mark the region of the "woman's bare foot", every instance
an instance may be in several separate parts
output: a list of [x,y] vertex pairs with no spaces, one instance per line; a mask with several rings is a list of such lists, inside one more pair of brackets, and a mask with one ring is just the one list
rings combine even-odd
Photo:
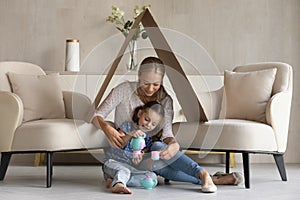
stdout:
[[209,174],[206,170],[203,170],[199,172],[199,178],[201,179],[202,185],[201,183],[201,188],[202,192],[205,192],[212,193],[217,191],[217,188],[214,183]]
[[239,172],[235,172],[229,173],[231,174],[221,172],[217,172],[213,177],[213,180],[216,185],[240,185],[244,183],[244,175]]
[[127,194],[132,194],[132,191],[123,184],[121,183],[116,183],[112,188],[112,190],[111,188],[112,193]]
[[232,175],[234,174],[222,174],[218,175],[214,175],[213,178],[213,182],[217,185],[234,185],[236,180],[234,176]]

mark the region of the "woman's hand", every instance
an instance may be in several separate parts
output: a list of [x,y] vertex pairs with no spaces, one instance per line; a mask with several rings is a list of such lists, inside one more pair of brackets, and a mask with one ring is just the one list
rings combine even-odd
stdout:
[[122,148],[125,144],[124,140],[121,138],[126,135],[122,132],[119,132],[114,128],[108,124],[108,123],[104,121],[104,119],[98,116],[97,115],[97,119],[99,123],[99,124],[106,136],[108,140],[111,145],[111,146],[116,147]]
[[123,139],[124,135],[125,136],[124,132],[118,131],[114,128],[110,126],[108,127],[107,127],[106,131],[104,131],[106,136],[108,139],[110,143],[113,147],[123,148],[126,144],[124,140]]
[[163,159],[168,160],[170,159],[179,151],[180,147],[178,143],[176,142],[174,138],[167,138],[163,141],[168,144],[160,153],[160,158]]

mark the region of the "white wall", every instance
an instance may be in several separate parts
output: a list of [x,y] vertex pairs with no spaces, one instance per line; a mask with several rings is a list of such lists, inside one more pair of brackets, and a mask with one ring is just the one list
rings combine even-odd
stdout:
[[[232,69],[235,65],[265,61],[280,61],[290,63],[294,68],[294,90],[292,114],[288,146],[285,158],[287,162],[300,163],[300,154],[298,150],[300,124],[295,122],[300,119],[300,90],[298,89],[300,72],[300,1],[296,0],[220,0],[216,1],[206,0],[163,0],[157,1],[111,0],[0,0],[0,61],[9,60],[16,60],[32,62],[41,66],[46,70],[55,71],[64,71],[65,39],[70,38],[80,39],[81,60],[85,59],[91,50],[97,45],[104,42],[113,35],[119,32],[112,25],[105,22],[105,18],[110,14],[112,5],[117,5],[129,15],[135,4],[143,5],[150,4],[152,13],[160,27],[174,30],[191,38],[204,47],[217,65],[221,72],[225,69]],[[106,49],[111,58],[119,47],[112,46]],[[99,68],[104,67],[103,63],[99,63]],[[103,60],[108,59],[103,56]]]

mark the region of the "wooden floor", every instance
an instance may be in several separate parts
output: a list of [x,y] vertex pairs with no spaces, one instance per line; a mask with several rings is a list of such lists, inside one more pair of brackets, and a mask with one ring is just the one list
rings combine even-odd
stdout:
[[[54,166],[53,184],[51,188],[45,188],[45,167],[41,166],[37,167],[23,166],[9,166],[5,180],[0,183],[0,200],[15,200],[19,199],[26,200],[41,200],[52,199],[59,200],[74,199],[78,200],[95,199],[107,199],[111,200],[120,199],[141,199],[145,200],[150,199],[170,199],[174,200],[185,199],[229,199],[231,200],[240,199],[244,200],[249,199],[269,199],[273,200],[294,199],[300,199],[300,164],[291,164],[287,166],[288,182],[281,181],[275,164],[253,164],[251,167],[251,189],[245,189],[244,186],[219,186],[216,194],[205,194],[200,192],[200,186],[187,183],[173,182],[166,186],[160,178],[160,183],[154,190],[147,190],[140,188],[132,188],[134,195],[124,195],[112,194],[105,187],[100,166]],[[211,173],[225,169],[223,165],[209,165],[204,167]],[[232,168],[233,171],[242,171],[242,167],[238,164],[236,168]]]

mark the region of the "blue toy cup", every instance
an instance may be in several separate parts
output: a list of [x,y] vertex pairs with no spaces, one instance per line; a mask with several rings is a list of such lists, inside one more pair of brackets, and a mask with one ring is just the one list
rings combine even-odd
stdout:
[[149,178],[151,177],[147,177],[141,180],[140,181],[140,182],[144,189],[153,189],[157,184],[157,180],[155,179]]

